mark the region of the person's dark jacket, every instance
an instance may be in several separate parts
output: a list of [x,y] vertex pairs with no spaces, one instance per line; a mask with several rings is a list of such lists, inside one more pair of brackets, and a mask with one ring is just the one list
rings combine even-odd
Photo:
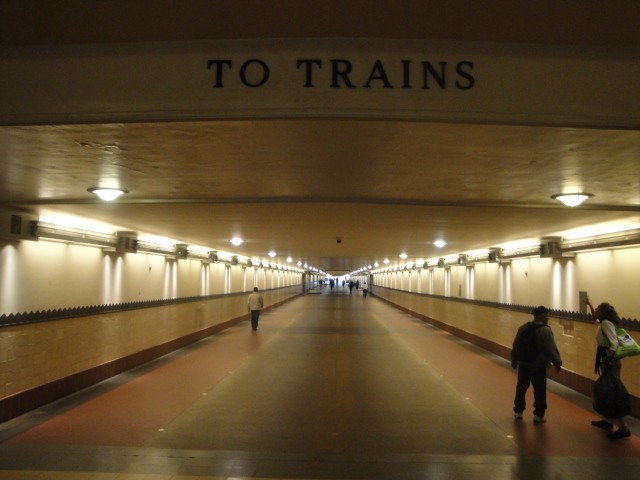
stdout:
[[[551,328],[543,323],[535,320],[532,323],[541,325],[535,331],[535,337],[538,353],[534,361],[530,362],[520,361],[516,363],[528,366],[545,367],[552,363],[558,370],[562,365],[562,360],[558,349],[556,345],[553,333]],[[528,324],[524,324],[519,329],[514,340],[515,345],[519,338],[527,328]],[[512,364],[514,367],[516,362],[512,355]],[[514,350],[511,351],[513,356]]]

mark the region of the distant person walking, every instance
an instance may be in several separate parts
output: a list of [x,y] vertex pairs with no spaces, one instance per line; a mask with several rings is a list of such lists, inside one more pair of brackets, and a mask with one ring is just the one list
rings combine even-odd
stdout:
[[254,286],[253,291],[248,298],[248,309],[251,314],[251,326],[253,331],[257,331],[260,312],[264,305],[263,296],[258,292],[258,288]]
[[539,306],[532,310],[533,320],[521,326],[516,335],[511,353],[511,363],[513,368],[517,368],[517,383],[513,409],[515,418],[519,420],[523,418],[523,413],[526,407],[526,393],[530,385],[533,385],[534,397],[534,415],[533,420],[536,424],[546,422],[545,413],[547,408],[546,395],[546,388],[547,378],[546,369],[551,362],[559,372],[562,365],[562,361],[551,329],[548,325],[549,316],[547,307]]

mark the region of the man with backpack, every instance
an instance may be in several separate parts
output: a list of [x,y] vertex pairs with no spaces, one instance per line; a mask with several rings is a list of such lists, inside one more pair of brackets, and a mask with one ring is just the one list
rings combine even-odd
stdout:
[[546,397],[546,385],[547,381],[546,370],[549,364],[553,364],[557,371],[561,371],[562,361],[551,329],[548,325],[549,315],[548,309],[542,305],[532,310],[534,319],[520,327],[514,340],[511,355],[512,368],[517,369],[518,377],[513,409],[515,418],[519,420],[523,418],[523,413],[526,407],[525,396],[530,384],[533,386],[534,396],[534,415],[533,420],[536,424],[546,422],[545,413],[547,408]]

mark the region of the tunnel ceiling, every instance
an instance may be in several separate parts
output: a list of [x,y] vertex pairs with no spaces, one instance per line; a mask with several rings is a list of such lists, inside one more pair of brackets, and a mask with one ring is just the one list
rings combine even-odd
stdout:
[[[6,125],[0,127],[0,206],[29,210],[42,215],[65,213],[107,222],[118,228],[166,236],[187,243],[263,258],[272,249],[281,261],[288,256],[329,272],[346,273],[388,258],[395,262],[402,251],[411,259],[436,257],[528,238],[540,238],[587,225],[609,222],[640,223],[640,131],[631,130],[366,119],[305,118],[219,121],[54,125]],[[196,2],[189,15],[174,5],[150,8],[150,2],[105,2],[93,9],[85,9],[86,2],[66,2],[67,8],[43,6],[41,2],[7,1],[0,6],[0,46],[51,44],[282,37],[365,37],[594,45],[639,47],[638,12],[624,7],[634,2],[616,2],[604,12],[546,2],[545,15],[532,13],[519,29],[509,20],[520,2],[495,2],[505,15],[491,15],[491,9],[460,8],[448,16],[428,11],[428,2],[397,1],[384,17],[359,15],[369,2],[284,2],[299,22],[286,22],[275,2]],[[95,201],[86,191],[103,178],[115,178],[129,193],[110,205]],[[570,209],[550,198],[569,185],[596,195],[581,207]],[[231,247],[228,240],[237,234],[247,241],[240,247]],[[131,28],[108,28],[115,15]],[[431,242],[442,237],[449,244],[438,250]],[[574,29],[559,28],[573,14]]]
[[[594,223],[617,221],[638,222],[640,197],[640,132],[632,131],[361,120],[264,120],[252,121],[149,123],[106,125],[28,126],[0,128],[0,155],[3,159],[0,202],[45,214],[64,213],[104,221],[125,230],[140,231],[250,256],[264,257],[270,249],[326,271],[348,272],[387,258],[395,262],[402,251],[414,258],[429,258],[529,238],[538,238]],[[86,190],[110,175],[130,192],[110,205],[95,201]],[[596,195],[580,208],[566,208],[551,198],[569,181]],[[237,234],[247,241],[240,247],[231,247],[227,241]],[[443,250],[431,244],[440,237],[449,243]]]

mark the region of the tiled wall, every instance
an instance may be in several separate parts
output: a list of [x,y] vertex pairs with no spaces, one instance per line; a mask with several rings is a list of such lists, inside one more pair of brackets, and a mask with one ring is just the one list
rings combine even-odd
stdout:
[[[36,391],[44,386],[80,375],[137,355],[141,361],[148,361],[149,355],[139,356],[140,352],[155,350],[161,353],[181,346],[177,340],[201,332],[207,332],[226,322],[247,318],[247,293],[226,295],[197,302],[184,303],[154,308],[146,308],[121,312],[18,326],[0,327],[0,401],[30,391]],[[263,291],[266,309],[303,293],[300,285]],[[136,360],[123,364],[127,366],[135,366]],[[167,344],[166,351],[157,348]],[[97,379],[106,372],[97,372]]]
[[[462,334],[481,346],[486,346],[495,353],[507,356],[518,328],[525,322],[531,319],[531,315],[503,309],[481,306],[470,303],[452,301],[375,286],[372,292],[377,296],[417,316],[432,319],[456,330],[456,333],[465,332],[470,335]],[[549,324],[554,332],[554,336],[563,360],[563,367],[572,378],[572,382],[586,380],[579,390],[589,390],[589,379],[595,380],[594,368],[596,324],[551,318]],[[640,357],[623,359],[622,379],[631,395],[640,398]],[[640,341],[640,333],[629,332]],[[497,347],[489,346],[497,343]]]

